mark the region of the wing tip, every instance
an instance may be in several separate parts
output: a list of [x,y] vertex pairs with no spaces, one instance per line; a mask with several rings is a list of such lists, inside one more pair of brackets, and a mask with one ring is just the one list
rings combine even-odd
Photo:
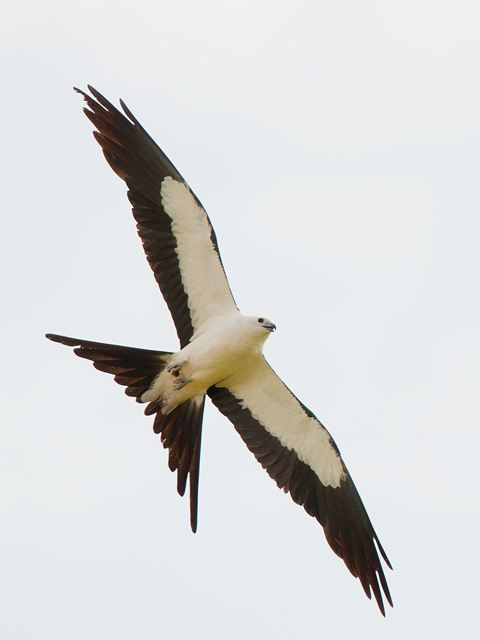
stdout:
[[137,126],[140,126],[138,121],[122,99],[119,99],[119,102],[123,110],[126,115],[132,122],[134,124]]
[[[109,111],[118,111],[97,89],[90,84],[87,84],[87,88],[91,95],[90,95],[83,90],[75,86],[73,88],[74,91],[81,95],[90,107],[94,104],[98,104],[105,109]],[[138,121],[122,99],[118,100],[125,114],[131,121],[134,125],[140,126]]]
[[377,534],[374,531],[373,537],[375,541],[375,543],[383,559],[390,570],[393,570],[393,566],[390,561],[383,547],[378,538]]
[[89,97],[83,90],[75,86],[73,86],[73,90],[81,95],[86,99]]
[[46,333],[44,337],[51,341],[68,346],[76,346],[80,343],[77,339],[57,334],[50,333]]

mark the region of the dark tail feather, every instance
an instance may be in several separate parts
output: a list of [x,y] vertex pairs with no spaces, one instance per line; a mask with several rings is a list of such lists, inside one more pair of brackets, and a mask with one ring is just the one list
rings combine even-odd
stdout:
[[94,367],[101,371],[113,374],[116,382],[121,385],[126,386],[125,393],[141,402],[141,395],[148,390],[155,377],[163,370],[170,360],[171,352],[156,351],[90,341],[52,334],[45,334],[48,339],[74,348],[74,352],[80,357],[93,361]]
[[[190,476],[190,518],[192,531],[196,533],[197,525],[198,501],[199,467],[203,413],[205,401],[205,396],[198,396],[179,405],[169,415],[164,415],[158,410],[154,423],[154,432],[160,434],[163,446],[169,449],[169,468],[173,471],[177,470],[177,490],[180,495],[184,496],[188,476]],[[146,412],[151,413],[153,402],[147,408]]]
[[[161,401],[151,402],[145,410],[146,415],[156,414],[154,425],[154,432],[161,435],[163,446],[169,449],[169,468],[173,471],[177,470],[177,490],[180,495],[184,495],[188,476],[190,476],[190,512],[191,528],[194,533],[197,528],[199,467],[204,400],[204,396],[199,396],[180,405],[166,416],[161,413]],[[116,382],[126,387],[125,393],[140,402],[142,394],[149,389],[153,381],[167,365],[171,357],[171,352],[156,351],[90,341],[53,334],[45,334],[48,339],[74,348],[75,355],[92,361],[95,368],[101,371],[113,374]]]

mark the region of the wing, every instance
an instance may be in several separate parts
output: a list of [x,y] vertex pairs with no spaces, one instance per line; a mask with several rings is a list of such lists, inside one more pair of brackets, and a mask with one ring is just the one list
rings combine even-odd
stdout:
[[214,231],[209,219],[201,204],[176,169],[121,100],[123,114],[93,88],[88,86],[93,98],[81,90],[76,89],[86,100],[88,107],[83,110],[96,128],[94,135],[112,169],[126,182],[133,213],[146,256],[173,318],[181,346],[185,346],[204,321],[214,315],[237,309],[224,272]]
[[229,418],[249,449],[275,482],[323,526],[326,539],[333,550],[345,563],[352,574],[359,578],[366,594],[370,599],[372,590],[381,613],[385,615],[382,592],[391,606],[393,605],[378,552],[391,569],[390,563],[380,543],[356,488],[329,433],[313,414],[297,399],[270,367],[263,357],[259,359],[255,367],[242,376],[225,381],[221,386],[211,387],[208,392],[216,407]]

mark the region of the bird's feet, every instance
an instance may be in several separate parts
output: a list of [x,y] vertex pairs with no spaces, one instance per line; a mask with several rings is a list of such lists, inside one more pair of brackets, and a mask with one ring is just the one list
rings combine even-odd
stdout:
[[173,388],[176,392],[177,391],[185,387],[185,386],[191,382],[192,378],[180,377],[179,377],[177,372],[176,376],[177,376],[173,383]]
[[180,373],[181,368],[186,364],[186,361],[181,361],[181,362],[173,364],[168,365],[166,369],[166,371],[170,374],[175,377],[178,377]]

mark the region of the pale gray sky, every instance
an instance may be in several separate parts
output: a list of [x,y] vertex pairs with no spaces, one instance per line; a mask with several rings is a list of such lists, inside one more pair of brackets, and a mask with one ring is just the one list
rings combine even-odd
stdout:
[[[0,254],[3,292],[2,445],[0,452],[1,516],[0,637],[10,639],[209,639],[321,637],[381,639],[470,637],[477,625],[479,506],[476,468],[479,444],[479,277],[480,7],[476,1],[210,1],[46,2],[3,3],[1,19],[3,230]],[[150,348],[175,349],[174,327],[141,250],[122,184],[105,163],[72,87],[90,82],[114,101],[122,96],[186,178],[207,209],[215,227],[232,288],[242,311],[270,316],[279,327],[265,349],[275,369],[333,433],[396,571],[387,573],[395,604],[384,620],[325,542],[321,528],[276,487],[245,447],[231,425],[211,406],[206,413],[200,484],[199,532],[189,531],[187,500],[179,498],[162,448],[142,410],[110,378],[42,337],[46,331]]]

